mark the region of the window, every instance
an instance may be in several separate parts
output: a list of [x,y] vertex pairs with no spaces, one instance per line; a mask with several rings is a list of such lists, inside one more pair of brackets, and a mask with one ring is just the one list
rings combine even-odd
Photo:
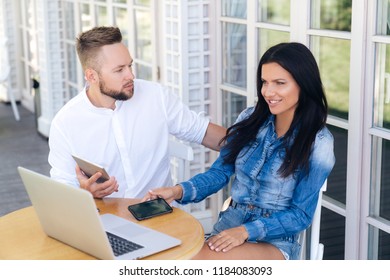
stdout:
[[368,130],[371,142],[371,153],[370,184],[370,192],[368,212],[369,216],[366,220],[369,224],[368,231],[368,257],[371,259],[390,259],[390,192],[390,178],[388,171],[390,167],[390,79],[390,34],[389,30],[390,0],[380,0],[376,2],[376,16],[376,30],[372,37],[374,47],[372,53],[374,64],[374,76],[372,88],[372,102],[368,102],[372,106],[371,126]]
[[152,70],[151,66],[153,55],[152,35],[151,12],[150,10],[137,9],[134,11],[135,15],[135,43],[136,41],[135,47],[136,69],[137,77],[148,80],[152,80]]
[[223,69],[222,80],[223,83],[231,86],[235,86],[246,90],[247,74],[246,56],[247,56],[246,26],[242,24],[232,23],[227,22],[222,25],[222,34],[223,38],[222,45],[223,50],[222,69]]
[[335,146],[336,164],[328,180],[328,189],[323,196],[329,209],[324,209],[323,213],[327,213],[327,217],[322,222],[322,240],[328,248],[339,246],[333,250],[325,250],[325,259],[343,259],[346,245],[344,241],[346,230],[346,220],[345,216],[347,185],[348,131],[350,96],[350,74],[351,22],[352,0],[313,0],[297,13],[291,12],[289,0],[281,0],[273,1],[259,0],[254,2],[250,1],[221,1],[221,15],[220,19],[222,52],[221,57],[221,83],[219,87],[221,96],[223,125],[227,126],[232,125],[240,112],[247,107],[255,105],[256,99],[255,79],[258,61],[263,53],[270,47],[280,42],[295,41],[301,41],[309,46],[317,60],[323,81],[329,104],[329,114],[330,122],[328,126],[335,138]]
[[[20,70],[22,90],[22,97],[27,105],[33,112],[34,108],[33,100],[32,79],[40,80],[38,64],[39,56],[37,35],[36,37],[37,29],[37,25],[36,2],[24,0],[20,2],[20,8],[23,12],[21,15],[21,23],[19,27],[20,32],[18,35],[21,43],[22,41],[21,54],[21,61]],[[14,63],[11,60],[13,56],[9,55],[10,63]],[[15,50],[11,50],[13,53]]]

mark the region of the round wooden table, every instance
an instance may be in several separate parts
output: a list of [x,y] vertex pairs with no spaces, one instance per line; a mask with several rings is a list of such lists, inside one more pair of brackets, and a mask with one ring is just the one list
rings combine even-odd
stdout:
[[[26,260],[37,259],[58,259],[62,260],[69,259],[73,260],[88,259],[97,259],[92,256],[85,253],[47,236],[42,229],[33,207],[27,207],[8,214],[0,218],[0,259],[22,259]],[[104,199],[95,199],[96,204],[101,214],[110,213],[154,229],[182,240],[182,244],[178,246],[156,254],[149,256],[143,259],[157,260],[172,259],[189,259],[195,255],[201,248],[204,242],[204,232],[200,223],[193,216],[178,208],[174,208],[172,213],[156,217],[146,220],[138,222],[127,209],[128,205],[136,203],[136,199],[110,198]]]

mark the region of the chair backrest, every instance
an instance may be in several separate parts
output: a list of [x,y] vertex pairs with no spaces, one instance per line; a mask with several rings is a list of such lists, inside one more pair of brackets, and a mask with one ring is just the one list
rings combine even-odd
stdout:
[[176,139],[169,139],[169,152],[172,159],[171,163],[172,167],[172,171],[175,183],[188,179],[190,175],[188,169],[186,165],[189,164],[189,161],[192,161],[194,157],[194,153],[192,147],[185,143],[181,142]]
[[190,161],[193,160],[194,156],[193,155],[193,150],[191,146],[175,139],[170,139],[169,142],[169,152],[172,157],[180,158],[181,159]]
[[325,192],[327,187],[327,181],[326,179],[321,188],[319,195],[316,209],[314,214],[313,219],[311,226],[300,234],[299,242],[302,246],[301,251],[301,259],[303,260],[307,259],[312,260],[323,260],[324,246],[319,240],[320,236],[320,230],[321,214],[322,204],[321,206],[323,192]]
[[[171,158],[171,170],[173,182],[175,184],[189,179],[191,175],[190,168],[190,163],[194,158],[194,152],[192,148],[189,144],[182,142],[176,139],[169,139],[169,151]],[[184,205],[179,204],[175,204],[175,206],[189,213],[195,217],[202,225],[205,233],[211,232],[213,223],[213,213],[209,207],[206,200],[196,203],[192,203]]]

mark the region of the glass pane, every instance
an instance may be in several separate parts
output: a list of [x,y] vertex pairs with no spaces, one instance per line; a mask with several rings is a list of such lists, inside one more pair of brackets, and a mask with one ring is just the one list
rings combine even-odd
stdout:
[[276,24],[285,25],[290,25],[290,0],[258,0],[258,20],[262,22],[272,23]]
[[390,258],[390,234],[372,226],[369,226],[369,246],[368,259],[379,260],[389,260]]
[[152,29],[151,16],[150,12],[145,11],[141,11],[137,10],[139,11],[135,11],[135,24],[136,54],[136,58],[142,60],[146,62],[152,62],[152,40],[151,42],[152,34]]
[[[20,71],[21,79],[22,83],[22,87],[23,89],[27,89],[28,92],[30,89],[28,82],[29,77],[29,73],[26,73],[26,71]],[[21,62],[21,66],[24,67],[21,69],[26,69],[26,66],[28,69],[28,64],[25,62]],[[1,56],[0,59],[1,61]],[[27,76],[28,78],[25,77]]]
[[228,127],[234,124],[238,116],[247,106],[246,104],[247,102],[246,100],[247,98],[241,95],[226,91],[222,91],[222,115],[223,119],[222,124],[224,127]]
[[390,140],[383,139],[378,137],[373,137],[372,166],[372,176],[373,180],[372,184],[371,195],[370,215],[376,217],[380,216],[380,217],[385,219],[390,220],[390,172],[389,174],[390,166]]
[[30,63],[32,63],[34,67],[38,68],[38,58],[37,60],[38,52],[38,34],[37,36],[38,31],[37,20],[38,14],[36,11],[36,5],[35,1],[28,1],[28,12],[27,27],[26,31],[28,38],[28,42],[30,50],[30,56],[31,60]]
[[329,125],[326,125],[334,137],[334,152],[336,160],[334,167],[328,179],[328,184],[326,192],[323,194],[346,205],[346,189],[347,167],[347,159],[348,137],[348,131],[344,129]]
[[148,80],[152,80],[152,71],[151,67],[146,66],[138,64],[135,65],[136,69],[134,70],[136,70],[135,75],[136,73],[136,78]]
[[223,83],[228,84],[246,89],[247,69],[247,51],[246,25],[230,23],[223,23],[222,28],[222,51],[223,49],[222,58],[222,79]]
[[264,53],[264,52],[272,46],[282,42],[288,42],[290,38],[290,34],[287,32],[273,30],[265,29],[259,29],[258,32],[258,62]]
[[26,32],[27,38],[27,48],[28,54],[27,52],[29,62],[32,67],[36,69],[37,72],[39,68],[38,57],[39,53],[38,48],[37,36],[33,33],[34,31],[27,30],[27,34]]
[[206,100],[210,100],[210,88],[206,87],[202,88],[203,87],[196,87],[189,89],[189,102],[203,102]]
[[390,35],[390,0],[380,0],[378,1],[377,10],[377,34],[382,35]]
[[38,14],[36,10],[36,1],[26,1],[25,5],[27,6],[27,14],[25,19],[28,27],[34,30],[37,29],[36,22],[37,18],[36,18]]
[[71,45],[67,44],[66,47],[68,63],[67,62],[68,80],[74,83],[77,83],[77,64],[78,60],[77,59],[75,50],[73,45]]
[[127,47],[128,45],[128,22],[127,9],[121,8],[114,8],[114,18],[113,16],[114,21],[114,25],[116,25],[121,30],[123,41]]
[[[149,6],[151,5],[150,0],[134,0],[134,2],[136,5]],[[126,0],[122,0],[124,1]]]
[[96,7],[96,16],[95,14],[96,20],[96,24],[97,26],[101,26],[108,25],[109,24],[108,20],[108,16],[107,7],[97,6]]
[[376,72],[375,74],[376,84],[374,108],[374,125],[380,127],[390,129],[390,45],[382,44],[377,44],[376,61]]
[[390,234],[383,231],[379,230],[379,234],[378,253],[378,259],[381,260],[390,260]]
[[322,81],[325,89],[329,107],[329,114],[346,119],[348,119],[349,103],[349,90],[350,58],[350,41],[346,40],[313,36],[311,42],[311,49],[317,60],[320,69]]
[[383,143],[382,147],[382,151],[381,158],[382,156],[381,165],[381,182],[380,203],[380,216],[390,221],[390,177],[389,173],[390,167],[390,140],[384,140],[383,138],[382,143]]
[[222,16],[232,17],[239,18],[246,18],[247,14],[247,0],[222,0]]
[[125,3],[128,1],[126,0],[115,0],[112,2],[117,3]]
[[88,4],[80,4],[81,18],[81,28],[83,32],[88,30],[92,28],[92,21],[90,7]]
[[33,54],[32,53],[31,46],[32,48],[30,41],[31,43],[32,38],[34,37],[33,34],[30,33],[28,29],[26,32],[26,34],[27,38],[25,43],[24,43],[26,50],[25,56],[28,62],[29,61],[30,61]]
[[311,11],[311,27],[318,29],[324,29],[344,31],[351,31],[352,0],[312,0]]
[[65,8],[65,18],[66,26],[65,30],[66,34],[65,35],[67,39],[74,40],[74,38],[76,33],[75,26],[75,17],[73,5],[75,5],[72,3],[65,3],[64,10]]
[[323,260],[344,260],[345,250],[344,252],[345,244],[345,218],[328,209],[323,206],[321,213],[321,224],[320,241],[324,246],[324,253]]
[[27,87],[29,90],[28,89],[28,93],[30,96],[34,96],[35,95],[35,91],[33,85],[34,79],[39,82],[38,80],[39,78],[39,72],[35,71],[34,71],[33,67],[29,66],[28,69],[28,73],[30,74],[30,78],[29,81],[26,81]]

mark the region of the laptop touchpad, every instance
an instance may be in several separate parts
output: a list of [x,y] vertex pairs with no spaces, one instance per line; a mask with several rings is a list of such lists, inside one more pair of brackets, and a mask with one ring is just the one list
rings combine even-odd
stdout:
[[113,233],[116,233],[121,235],[134,237],[141,234],[145,234],[145,230],[144,229],[133,225],[130,225],[126,224],[128,225],[123,225],[115,227],[110,229]]

